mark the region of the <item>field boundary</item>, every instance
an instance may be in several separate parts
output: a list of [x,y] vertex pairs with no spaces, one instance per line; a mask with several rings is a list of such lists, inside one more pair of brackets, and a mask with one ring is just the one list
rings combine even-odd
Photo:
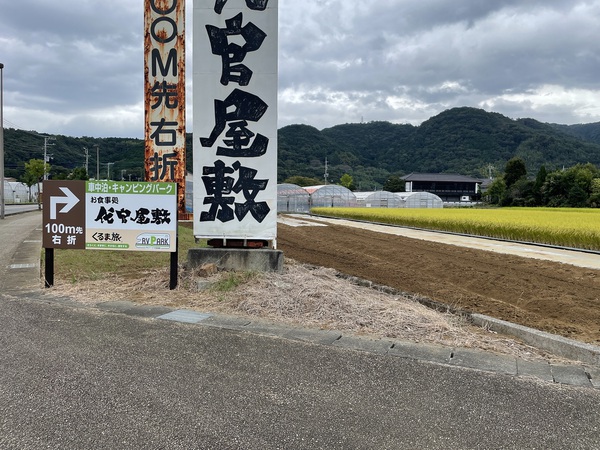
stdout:
[[428,308],[444,313],[449,313],[463,317],[471,323],[483,329],[501,333],[518,339],[527,344],[561,357],[600,367],[600,347],[570,339],[521,325],[498,319],[489,316],[450,306],[430,299],[426,297],[401,291],[397,289],[336,271],[336,276],[356,284],[389,294],[403,296],[415,301]]

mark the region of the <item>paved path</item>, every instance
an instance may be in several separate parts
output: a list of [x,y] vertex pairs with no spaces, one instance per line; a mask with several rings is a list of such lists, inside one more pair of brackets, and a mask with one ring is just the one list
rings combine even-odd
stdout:
[[[0,449],[72,448],[259,449],[479,449],[600,448],[600,389],[563,384],[513,373],[513,361],[459,350],[447,355],[448,349],[341,336],[332,331],[304,330],[222,316],[195,315],[191,312],[135,305],[126,301],[83,306],[67,299],[55,299],[41,293],[36,281],[20,285],[21,270],[39,274],[39,268],[10,268],[16,264],[39,260],[39,240],[36,251],[24,251],[41,225],[39,212],[0,221],[0,259],[3,284],[0,297]],[[564,378],[582,376],[579,366],[554,368]]]
[[42,224],[42,211],[34,211],[21,214],[7,215],[0,223],[0,289],[5,292],[10,291],[36,290],[41,287],[40,278],[40,263],[42,242],[41,238]]

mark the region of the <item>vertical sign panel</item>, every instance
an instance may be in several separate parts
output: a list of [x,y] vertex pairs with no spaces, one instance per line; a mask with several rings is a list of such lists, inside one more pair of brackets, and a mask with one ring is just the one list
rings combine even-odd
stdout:
[[277,0],[195,0],[194,5],[194,179],[194,235],[199,238],[243,239],[276,241],[277,159],[277,69],[278,19]]
[[185,0],[145,0],[145,36],[144,40],[145,68],[144,96],[145,100],[145,180],[155,182],[178,182],[178,209],[180,217],[185,215],[185,78]]
[[44,180],[43,211],[43,248],[85,249],[85,181]]

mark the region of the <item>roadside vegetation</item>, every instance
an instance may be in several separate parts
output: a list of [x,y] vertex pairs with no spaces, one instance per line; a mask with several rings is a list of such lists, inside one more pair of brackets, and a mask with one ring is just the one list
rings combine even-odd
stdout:
[[461,233],[513,240],[546,244],[593,250],[600,250],[600,210],[588,208],[512,208],[455,208],[433,209],[376,208],[312,208],[313,214],[381,223]]

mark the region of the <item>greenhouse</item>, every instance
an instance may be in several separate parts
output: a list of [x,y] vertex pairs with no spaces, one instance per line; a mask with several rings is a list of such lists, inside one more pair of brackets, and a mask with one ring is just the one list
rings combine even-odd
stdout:
[[354,193],[357,199],[358,206],[362,207],[385,208],[396,208],[403,207],[403,203],[400,197],[394,193],[387,191],[376,191],[374,192],[356,192]]
[[22,203],[33,202],[37,201],[37,185],[32,185],[30,194],[30,190],[26,184],[15,181],[10,181],[4,180],[4,204]]
[[343,186],[337,185],[321,185],[319,186],[315,186],[303,187],[310,195],[310,207],[357,207],[357,199],[353,192]]
[[278,184],[277,189],[277,208],[278,212],[295,212],[308,213],[310,209],[309,203],[310,201],[310,194],[304,189],[298,185],[285,183],[283,184]]
[[395,194],[401,199],[402,203],[401,207],[408,208],[443,208],[443,203],[442,199],[438,196],[434,194],[427,192],[402,192]]

